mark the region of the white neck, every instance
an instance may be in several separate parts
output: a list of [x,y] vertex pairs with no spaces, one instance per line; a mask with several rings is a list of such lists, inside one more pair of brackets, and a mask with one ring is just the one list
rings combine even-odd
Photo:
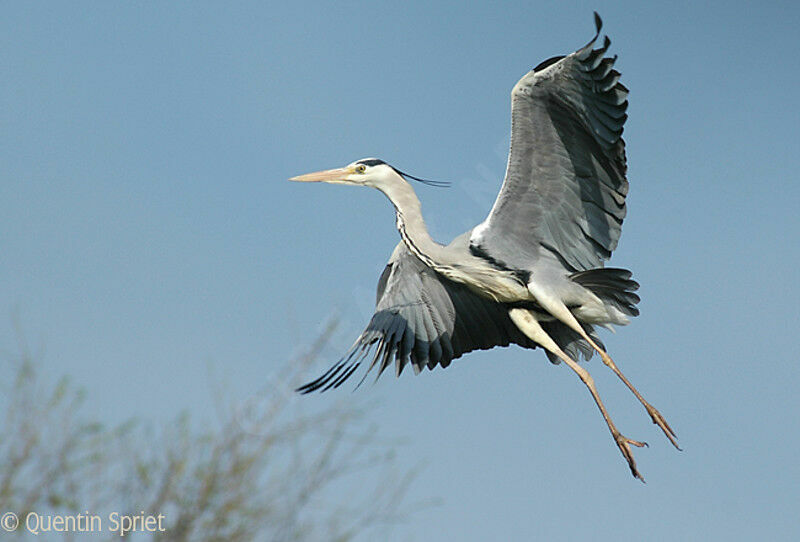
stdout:
[[390,181],[376,186],[380,190],[389,198],[396,210],[397,227],[402,239],[409,250],[422,261],[435,269],[446,264],[445,260],[444,247],[432,239],[423,220],[420,202],[412,186],[397,174]]

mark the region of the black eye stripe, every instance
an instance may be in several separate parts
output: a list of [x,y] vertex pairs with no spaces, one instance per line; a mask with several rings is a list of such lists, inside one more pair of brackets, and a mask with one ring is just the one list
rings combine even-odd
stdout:
[[355,166],[357,167],[361,165],[371,167],[379,165],[386,165],[392,168],[396,172],[407,180],[410,179],[432,186],[443,187],[447,187],[451,184],[449,182],[428,180],[413,176],[401,171],[382,160],[377,158],[370,158],[357,161]]
[[361,164],[366,166],[370,166],[370,167],[383,164],[386,164],[383,160],[379,159],[364,159],[366,160],[361,160],[357,162],[357,164]]

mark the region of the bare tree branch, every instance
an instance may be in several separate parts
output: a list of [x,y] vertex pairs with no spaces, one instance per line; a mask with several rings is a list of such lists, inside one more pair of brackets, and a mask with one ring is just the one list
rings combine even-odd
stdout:
[[[66,377],[49,386],[39,374],[27,350],[9,362],[15,376],[0,392],[5,412],[0,430],[0,511],[14,511],[22,519],[28,513],[66,515],[89,512],[104,517],[109,513],[163,515],[165,531],[152,533],[153,541],[241,541],[258,540],[295,541],[323,539],[349,541],[377,529],[388,529],[406,516],[402,503],[416,472],[398,472],[394,443],[382,443],[377,429],[366,421],[364,408],[341,402],[317,411],[300,402],[292,391],[304,370],[326,347],[337,326],[332,320],[303,354],[280,369],[258,395],[221,407],[219,424],[197,431],[185,413],[163,427],[131,421],[109,428],[85,418],[81,411],[83,394]],[[366,488],[362,482],[343,491],[340,482],[367,474],[376,486]],[[119,533],[104,532],[99,539],[117,540]]]

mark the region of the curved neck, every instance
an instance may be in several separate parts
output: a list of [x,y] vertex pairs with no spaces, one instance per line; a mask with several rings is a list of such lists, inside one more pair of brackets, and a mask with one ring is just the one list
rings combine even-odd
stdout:
[[393,182],[377,186],[391,201],[396,211],[397,227],[402,239],[409,250],[422,261],[431,267],[436,268],[444,264],[444,247],[433,240],[428,231],[423,219],[421,211],[421,204],[412,187],[403,179],[398,176]]

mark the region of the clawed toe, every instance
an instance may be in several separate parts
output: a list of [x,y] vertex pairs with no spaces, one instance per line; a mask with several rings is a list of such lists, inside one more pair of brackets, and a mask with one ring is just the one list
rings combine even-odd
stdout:
[[640,480],[644,483],[645,481],[643,477],[638,471],[632,451],[630,447],[632,445],[638,447],[646,447],[648,446],[646,442],[633,440],[626,437],[618,433],[617,432],[614,436],[616,442],[627,462],[634,477]]
[[663,416],[656,408],[647,403],[646,408],[654,424],[658,425],[676,449],[681,450],[676,440],[676,435]]
[[675,433],[658,410],[647,402],[631,383],[622,373],[607,353],[594,347],[600,354],[602,360],[623,382],[637,398],[646,409],[650,416],[654,424],[658,425],[676,449],[681,450],[677,443]]

